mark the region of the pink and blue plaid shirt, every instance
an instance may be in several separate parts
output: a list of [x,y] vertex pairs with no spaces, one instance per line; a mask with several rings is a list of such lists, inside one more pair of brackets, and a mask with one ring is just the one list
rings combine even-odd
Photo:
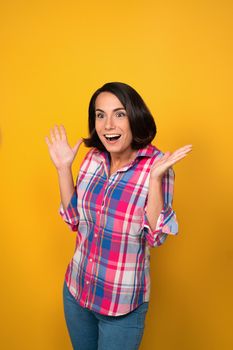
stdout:
[[66,210],[60,205],[59,211],[63,219],[69,226],[72,231],[77,231],[75,253],[66,271],[65,280],[71,293],[80,305],[102,314],[112,316],[117,316],[125,314],[133,310],[145,301],[149,301],[150,289],[150,247],[160,246],[170,234],[174,235],[178,233],[178,226],[175,213],[171,207],[172,202],[174,179],[174,172],[171,167],[163,177],[164,206],[159,216],[155,230],[151,230],[146,213],[150,170],[156,158],[164,154],[151,144],[146,147],[137,151],[136,159],[109,176],[110,164],[108,153],[92,148],[85,157],[81,165],[72,197]]

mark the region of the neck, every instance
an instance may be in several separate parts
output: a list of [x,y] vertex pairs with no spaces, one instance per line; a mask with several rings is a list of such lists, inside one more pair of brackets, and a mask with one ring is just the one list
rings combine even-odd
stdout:
[[125,154],[110,153],[111,165],[112,168],[118,168],[128,163],[134,159],[136,155],[137,151],[135,150],[130,150],[126,152],[123,153]]

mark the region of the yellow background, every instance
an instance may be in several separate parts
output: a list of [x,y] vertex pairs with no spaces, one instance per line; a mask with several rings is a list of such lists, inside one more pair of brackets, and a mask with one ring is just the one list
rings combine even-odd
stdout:
[[[151,110],[157,123],[158,133],[153,143],[165,152],[189,143],[194,144],[192,153],[174,167],[176,174],[174,205],[179,221],[179,236],[168,238],[164,245],[151,251],[151,270],[152,286],[150,307],[141,349],[176,350],[232,350],[232,263],[233,259],[232,238],[232,150],[230,146],[232,138],[232,1],[180,1],[131,1],[17,1],[8,0],[0,3],[0,32],[1,52],[0,56],[1,174],[1,232],[0,349],[67,350],[71,347],[63,316],[62,287],[66,267],[73,254],[75,234],[70,231],[59,216],[59,193],[56,171],[50,159],[44,137],[55,123],[65,125],[71,146],[82,136],[87,136],[87,107],[92,93],[106,81],[120,81],[130,84],[140,93]],[[73,175],[77,174],[80,162],[86,151],[83,145],[73,167]]]

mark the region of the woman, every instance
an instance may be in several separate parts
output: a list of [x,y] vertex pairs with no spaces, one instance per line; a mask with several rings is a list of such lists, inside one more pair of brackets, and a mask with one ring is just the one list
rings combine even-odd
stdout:
[[[164,154],[150,143],[156,135],[156,127],[153,117],[139,94],[127,84],[114,82],[104,85],[93,94],[89,106],[89,138],[79,140],[73,148],[69,146],[64,126],[55,126],[51,131],[51,140],[46,137],[49,153],[58,173],[61,201],[60,214],[71,230],[77,231],[75,252],[66,272],[63,292],[65,318],[74,350],[123,350],[138,350],[143,335],[146,314],[148,309],[150,289],[149,260],[149,248],[161,245],[169,234],[175,235],[178,231],[176,216],[171,206],[173,193],[174,174],[172,166],[187,155],[192,145],[187,145],[172,153],[168,152]],[[72,177],[71,166],[82,142],[91,149],[83,159],[75,185]]]

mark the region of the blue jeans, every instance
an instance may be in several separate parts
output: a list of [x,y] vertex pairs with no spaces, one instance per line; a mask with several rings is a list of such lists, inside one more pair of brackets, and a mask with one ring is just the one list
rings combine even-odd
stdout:
[[138,350],[141,342],[144,330],[146,314],[148,310],[149,302],[145,302],[136,309],[126,315],[116,316],[106,316],[82,307],[77,302],[68,289],[66,282],[64,282],[63,293],[64,310],[65,318],[68,330],[74,350]]

